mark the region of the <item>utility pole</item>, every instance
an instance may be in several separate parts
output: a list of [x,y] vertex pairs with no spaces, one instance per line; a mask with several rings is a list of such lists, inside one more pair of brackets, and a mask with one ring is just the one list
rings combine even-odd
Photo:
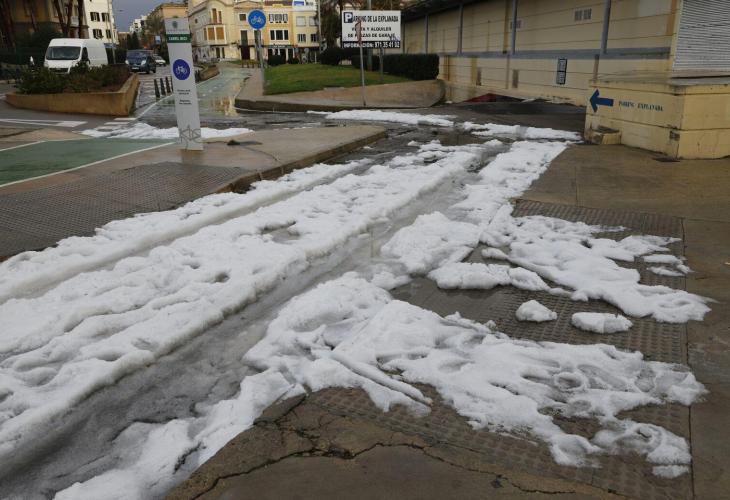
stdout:
[[318,63],[322,52],[322,46],[321,17],[321,9],[320,4],[322,0],[315,0],[317,7],[317,26],[318,48],[318,53],[316,59]]
[[112,60],[113,64],[116,64],[116,48],[114,40],[114,29],[112,21],[112,12],[113,14],[112,0],[107,0],[107,23],[109,27],[110,39],[111,44],[112,48]]
[[[368,59],[367,68],[368,66],[368,71],[372,71],[373,67],[372,49],[368,47],[367,51]],[[367,10],[371,10],[372,6],[371,5],[371,0],[367,0]]]

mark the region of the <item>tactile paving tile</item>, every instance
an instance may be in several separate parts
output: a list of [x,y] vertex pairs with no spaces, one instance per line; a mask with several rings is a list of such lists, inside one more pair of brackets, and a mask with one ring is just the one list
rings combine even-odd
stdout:
[[[676,363],[686,363],[686,325],[661,323],[645,318],[631,318],[634,325],[628,332],[599,336],[576,329],[570,323],[572,313],[586,311],[620,313],[618,309],[602,301],[577,302],[543,292],[529,292],[510,287],[500,287],[490,290],[441,290],[431,280],[420,278],[391,292],[394,297],[434,311],[443,316],[458,312],[463,316],[480,322],[495,321],[498,330],[516,338],[576,344],[609,343],[621,349],[642,351],[646,359]],[[332,393],[324,398],[324,407],[354,412],[364,418],[374,419],[394,429],[416,433],[479,452],[488,460],[505,467],[591,484],[606,490],[636,498],[692,498],[691,476],[687,474],[675,479],[663,479],[652,475],[651,466],[640,457],[629,455],[600,457],[600,468],[573,468],[556,465],[545,445],[534,445],[524,440],[489,432],[470,430],[463,419],[447,408],[436,407],[431,415],[419,419],[404,412],[381,413],[365,396],[347,395]],[[682,225],[680,219],[658,215],[595,209],[525,201],[517,203],[513,216],[541,215],[605,226],[623,226],[623,231],[600,233],[600,237],[619,239],[635,233],[682,238]],[[685,438],[689,437],[689,409],[680,405],[645,406],[625,413],[621,417],[659,425]],[[558,320],[544,323],[518,322],[514,315],[520,304],[534,298],[558,313]],[[639,270],[642,284],[660,284],[684,290],[684,278],[661,277],[650,272],[646,263],[640,261],[620,264]],[[555,422],[568,432],[590,437],[597,429],[595,421],[557,418]],[[483,262],[480,247],[466,259],[473,262]],[[682,241],[669,245],[673,254],[682,255]]]
[[202,167],[168,162],[140,166],[27,192],[0,196],[0,256],[9,256],[23,251],[45,248],[68,236],[81,236],[93,234],[95,229],[113,220],[129,217],[137,213],[171,209],[183,203],[214,192],[247,173],[235,167]]
[[[443,402],[433,388],[425,386],[418,387],[434,401],[428,414],[418,416],[401,406],[396,406],[386,413],[375,406],[365,392],[360,390],[328,389],[317,392],[310,397],[310,402],[334,414],[369,421],[393,431],[419,436],[431,444],[443,443],[478,453],[487,464],[494,464],[496,472],[507,469],[543,477],[557,478],[595,486],[614,493],[640,499],[684,499],[692,497],[690,476],[686,474],[673,480],[656,477],[651,472],[652,466],[636,455],[596,456],[597,467],[572,467],[557,465],[545,444],[528,438],[496,433],[483,429],[473,429],[464,418]],[[567,420],[556,419],[556,423],[562,427],[565,431],[590,437],[596,430],[594,422],[579,419]],[[661,407],[664,413],[681,411],[674,408]],[[679,434],[682,429],[668,427]]]

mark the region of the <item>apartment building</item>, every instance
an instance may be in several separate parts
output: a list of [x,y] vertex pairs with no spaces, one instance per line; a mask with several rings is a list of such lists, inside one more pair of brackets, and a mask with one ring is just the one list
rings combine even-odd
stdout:
[[114,23],[113,4],[112,0],[85,0],[85,10],[87,21],[89,38],[95,38],[101,40],[109,47],[118,45],[118,34]]
[[317,35],[316,3],[310,0],[190,0],[188,12],[191,27],[194,57],[202,61],[214,59],[225,60],[241,59],[250,60],[257,60],[255,47],[257,32],[250,27],[247,21],[248,12],[255,9],[263,11],[267,17],[267,26],[261,31],[263,54],[266,59],[271,55],[282,55],[289,59],[295,57],[305,60],[314,60],[319,46]]
[[666,73],[690,70],[704,72],[730,70],[730,10],[727,0],[518,0],[491,0],[471,1],[449,0],[424,0],[407,6],[403,12],[403,51],[409,53],[437,52],[440,56],[440,77],[447,83],[448,99],[458,101],[491,93],[521,97],[537,97],[585,105],[590,94],[586,89],[597,76],[631,72]]
[[139,34],[144,30],[145,25],[147,17],[146,15],[143,15],[138,18],[136,18],[131,22],[127,31],[130,33],[135,32]]
[[4,2],[0,9],[0,47],[14,47],[16,40],[24,35],[31,34],[43,26],[49,26],[68,37],[77,38],[96,38],[101,40],[109,46],[115,45],[119,42],[114,21],[112,0],[19,0],[11,2]]

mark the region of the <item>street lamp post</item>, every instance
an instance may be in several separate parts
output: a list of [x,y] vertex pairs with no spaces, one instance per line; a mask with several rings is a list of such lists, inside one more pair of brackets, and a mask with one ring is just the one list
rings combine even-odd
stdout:
[[112,22],[112,15],[113,11],[111,3],[111,0],[107,0],[107,23],[109,27],[110,38],[112,50],[112,60],[113,64],[116,64],[116,49],[114,41],[114,30]]

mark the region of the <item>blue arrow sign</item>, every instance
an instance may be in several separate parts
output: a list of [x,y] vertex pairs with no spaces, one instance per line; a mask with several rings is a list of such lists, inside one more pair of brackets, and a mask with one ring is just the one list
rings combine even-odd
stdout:
[[614,103],[614,100],[610,98],[605,98],[599,97],[599,91],[597,88],[590,99],[590,103],[592,108],[594,112],[597,112],[599,106],[604,106],[613,107]]

